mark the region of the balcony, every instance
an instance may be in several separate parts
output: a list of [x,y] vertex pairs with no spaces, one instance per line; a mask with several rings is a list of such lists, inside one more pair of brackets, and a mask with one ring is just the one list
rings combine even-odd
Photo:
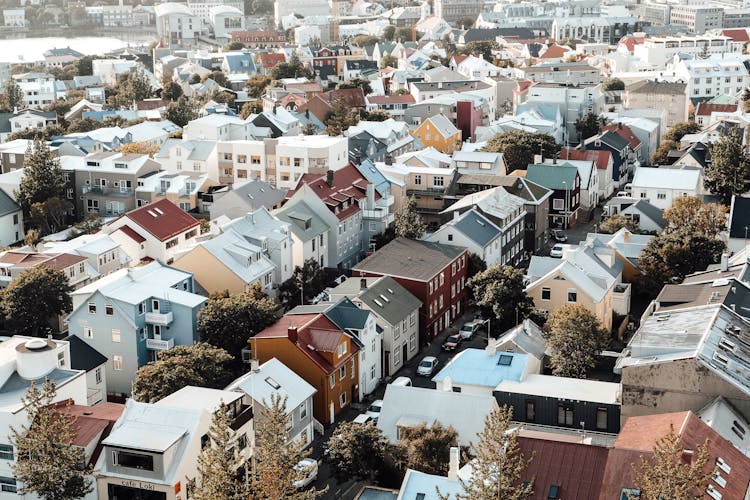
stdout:
[[233,184],[234,180],[234,176],[231,174],[227,175],[219,175],[218,179],[220,184]]
[[98,403],[103,401],[103,394],[101,389],[87,389],[87,405],[92,406]]
[[166,350],[171,349],[174,345],[174,339],[164,340],[156,339],[152,339],[148,338],[150,339],[146,339],[146,345],[147,349],[156,350]]
[[166,326],[172,323],[173,319],[173,315],[172,311],[156,311],[154,312],[147,312],[145,315],[145,322],[149,324],[155,325]]

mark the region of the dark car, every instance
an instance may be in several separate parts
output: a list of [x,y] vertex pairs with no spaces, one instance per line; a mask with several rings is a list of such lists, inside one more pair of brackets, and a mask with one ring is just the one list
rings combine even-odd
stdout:
[[455,350],[460,343],[462,339],[461,334],[453,334],[447,338],[445,342],[442,346],[442,349],[446,351],[451,351]]
[[558,242],[565,242],[567,241],[567,237],[564,231],[560,229],[553,229],[552,234],[553,238]]

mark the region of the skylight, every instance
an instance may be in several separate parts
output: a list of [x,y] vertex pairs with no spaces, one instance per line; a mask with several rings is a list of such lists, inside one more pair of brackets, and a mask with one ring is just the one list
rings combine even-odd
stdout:
[[505,354],[501,354],[498,360],[497,365],[502,366],[510,366],[512,362],[514,356]]
[[272,378],[270,377],[266,377],[265,380],[265,382],[269,384],[272,387],[277,390],[281,387],[279,383]]

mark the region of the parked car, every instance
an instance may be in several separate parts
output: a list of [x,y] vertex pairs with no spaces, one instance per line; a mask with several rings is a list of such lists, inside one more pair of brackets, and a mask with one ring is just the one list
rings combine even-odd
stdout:
[[465,323],[462,327],[459,333],[462,339],[470,339],[473,335],[482,325],[484,321],[478,320],[473,320],[473,321]]
[[377,422],[380,412],[382,408],[383,401],[384,400],[380,399],[373,402],[367,409],[366,414],[372,418],[374,422]]
[[567,237],[564,231],[560,229],[553,229],[552,231],[552,235],[556,242],[565,242],[567,241]]
[[443,344],[442,349],[446,351],[454,351],[458,346],[462,340],[462,336],[459,333],[449,336]]
[[293,486],[298,489],[301,489],[306,487],[316,480],[318,472],[318,464],[317,460],[308,457],[303,459],[294,466],[295,470],[299,471],[303,471],[306,473],[305,477],[293,483]]
[[426,376],[432,375],[436,368],[438,364],[438,359],[433,356],[427,356],[422,359],[417,368],[417,375]]
[[557,258],[562,258],[563,254],[563,245],[558,243],[553,246],[550,252],[550,257]]
[[365,424],[369,422],[374,420],[370,415],[366,413],[362,413],[353,419],[353,423],[361,424]]
[[408,377],[402,376],[398,376],[392,383],[391,381],[391,385],[406,386],[412,386],[412,382],[410,378]]

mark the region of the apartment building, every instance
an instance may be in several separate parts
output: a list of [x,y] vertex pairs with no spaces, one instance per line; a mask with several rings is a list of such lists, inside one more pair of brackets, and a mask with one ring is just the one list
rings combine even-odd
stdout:
[[723,27],[724,7],[705,5],[675,5],[671,7],[670,16],[670,24],[676,26],[684,26],[692,33],[702,34],[710,30],[719,29]]

